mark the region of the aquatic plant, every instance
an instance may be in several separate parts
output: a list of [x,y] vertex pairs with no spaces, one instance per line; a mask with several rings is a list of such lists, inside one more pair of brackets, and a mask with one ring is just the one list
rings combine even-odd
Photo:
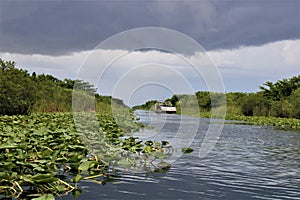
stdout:
[[[105,184],[105,178],[110,176],[108,169],[115,167],[120,167],[128,169],[151,163],[155,159],[163,157],[165,144],[159,144],[154,142],[150,146],[133,137],[121,138],[139,129],[140,125],[131,119],[135,118],[121,113],[118,117],[118,124],[115,118],[110,114],[97,114],[97,119],[101,125],[100,128],[96,126],[92,127],[92,122],[86,126],[79,128],[74,125],[72,113],[39,113],[26,116],[21,115],[17,116],[0,116],[0,195],[18,198],[31,198],[38,197],[38,199],[52,199],[53,195],[64,195],[70,192],[77,193],[77,183],[81,180],[89,180],[101,184]],[[77,132],[88,133],[85,137],[91,137],[88,145],[84,142],[83,137]],[[87,116],[83,112],[82,116]]]

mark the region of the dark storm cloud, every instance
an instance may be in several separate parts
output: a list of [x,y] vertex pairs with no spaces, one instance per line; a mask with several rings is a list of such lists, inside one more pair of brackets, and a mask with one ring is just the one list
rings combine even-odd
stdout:
[[233,48],[250,45],[259,45],[269,42],[287,39],[296,39],[300,37],[300,1],[292,0],[278,1],[274,0],[256,1],[251,0],[245,1],[160,1],[47,1],[43,2],[37,1],[15,1],[1,0],[0,4],[1,8],[0,23],[0,42],[1,52],[8,52],[30,54],[34,53],[56,55],[71,53],[77,51],[93,49],[100,42],[113,35],[129,29],[148,26],[170,28],[181,32],[195,39],[208,50],[216,49]]

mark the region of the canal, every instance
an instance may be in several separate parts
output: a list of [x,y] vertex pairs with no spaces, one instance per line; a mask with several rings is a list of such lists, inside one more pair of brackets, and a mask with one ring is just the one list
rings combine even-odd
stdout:
[[[146,172],[140,171],[136,172],[122,171],[118,173],[105,185],[100,185],[90,182],[81,182],[80,186],[83,190],[82,194],[77,198],[78,200],[97,199],[231,199],[300,199],[300,133],[282,130],[278,130],[272,127],[256,126],[247,125],[226,120],[221,134],[213,148],[205,157],[199,158],[200,147],[204,141],[210,123],[210,119],[204,119],[178,115],[158,114],[146,111],[137,111],[136,115],[140,117],[140,122],[153,127],[152,129],[145,129],[135,135],[144,140],[172,140],[179,131],[184,131],[184,134],[189,134],[189,131],[194,131],[196,127],[180,129],[182,123],[186,128],[197,124],[195,136],[190,146],[195,150],[191,153],[178,156],[176,160],[172,160],[172,167],[166,172],[162,173]],[[63,199],[76,199],[71,195],[59,198]]]

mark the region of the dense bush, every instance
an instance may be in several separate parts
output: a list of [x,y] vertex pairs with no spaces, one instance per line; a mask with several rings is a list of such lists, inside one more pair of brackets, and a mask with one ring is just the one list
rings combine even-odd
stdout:
[[293,92],[289,98],[288,100],[290,104],[290,108],[291,112],[290,113],[290,117],[296,118],[300,119],[300,87],[294,91]]
[[35,99],[35,86],[33,83],[33,81],[27,71],[14,68],[15,64],[14,62],[6,61],[6,62],[0,59],[0,68],[1,66],[0,75],[0,114],[14,115],[17,114],[28,114],[30,111],[30,109],[34,103]]
[[[293,78],[280,80],[275,83],[267,82],[262,86],[260,86],[261,91],[254,93],[231,92],[226,94],[226,103],[225,100],[225,95],[206,91],[200,91],[192,95],[177,94],[166,100],[171,101],[173,105],[176,105],[179,114],[184,109],[184,113],[187,114],[195,115],[200,112],[210,112],[212,108],[217,109],[221,108],[227,104],[227,115],[229,116],[233,115],[252,116],[291,118],[300,118],[300,76],[291,77]],[[148,104],[152,101],[150,101],[145,104],[135,108],[148,109]],[[194,100],[196,95],[197,102]]]
[[113,102],[118,105],[125,106],[121,100],[96,94],[96,89],[90,84],[81,80],[75,80],[67,79],[61,80],[49,75],[42,74],[38,75],[34,72],[30,75],[26,70],[15,68],[15,63],[10,61],[5,61],[0,58],[0,115],[5,115],[28,114],[32,112],[68,112],[72,111],[72,101],[77,99],[82,101],[84,103],[78,105],[78,110],[89,110],[97,108],[98,110],[102,107],[108,108],[102,104],[107,105]]
[[238,105],[240,105],[243,115],[248,116],[267,116],[270,105],[269,104],[269,100],[261,93],[251,93],[244,96],[238,101]]

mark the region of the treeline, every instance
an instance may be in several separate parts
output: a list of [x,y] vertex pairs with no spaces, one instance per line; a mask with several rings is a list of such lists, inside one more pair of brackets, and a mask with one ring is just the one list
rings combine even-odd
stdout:
[[[178,95],[174,95],[165,101],[170,101],[174,107],[175,105],[179,114],[183,108],[186,114],[196,114],[197,109],[203,113],[209,113],[213,107],[216,109],[226,105],[227,116],[262,116],[269,117],[292,118],[296,118],[300,119],[300,76],[295,76],[291,78],[280,80],[274,83],[270,82],[266,82],[264,85],[259,87],[261,91],[254,93],[230,92],[225,95],[204,91],[197,92],[193,95],[182,94]],[[136,109],[148,109],[155,104],[155,100],[151,100],[142,105],[133,107]]]
[[151,101],[147,101],[145,104],[139,105],[132,107],[133,110],[153,110],[155,105],[157,102],[156,100],[149,100]]
[[232,111],[232,114],[241,114],[247,116],[268,116],[284,118],[300,118],[300,76],[294,76],[294,77],[287,79],[280,80],[274,83],[270,82],[266,82],[264,85],[259,87],[260,91],[256,93],[229,93],[226,95],[227,99],[227,108],[230,115]]
[[[75,91],[79,100],[82,101],[79,110],[86,109],[84,110],[93,109],[103,109],[104,106],[107,111],[109,106],[113,102],[121,106],[125,106],[121,100],[113,98],[109,96],[102,96],[96,93],[96,88],[87,82],[80,80],[75,80],[67,79],[61,80],[50,75],[41,74],[37,76],[34,71],[31,75],[26,70],[15,68],[15,62],[11,61],[5,61],[0,58],[0,115],[6,115],[29,114],[33,112],[68,112],[72,111],[72,100],[74,100],[73,91]],[[96,97],[96,106],[93,100],[92,97]]]

